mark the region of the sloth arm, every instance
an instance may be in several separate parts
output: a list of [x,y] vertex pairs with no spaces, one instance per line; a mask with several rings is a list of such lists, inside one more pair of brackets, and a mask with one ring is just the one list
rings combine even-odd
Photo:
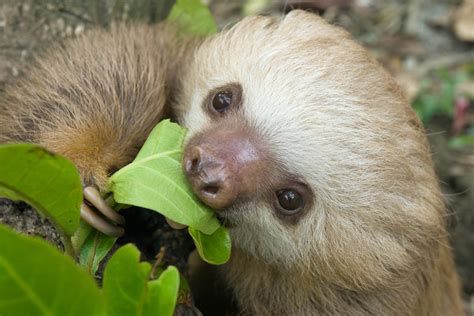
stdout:
[[[0,143],[28,142],[38,144],[53,152],[69,158],[77,167],[83,182],[85,200],[81,208],[81,218],[107,235],[121,235],[124,229],[114,224],[123,224],[123,218],[109,207],[101,197],[106,189],[108,176],[133,160],[151,130],[166,114],[166,102],[174,66],[177,62],[179,53],[174,30],[163,24],[155,26],[137,25],[133,26],[115,25],[109,30],[92,30],[77,38],[51,48],[35,62],[25,77],[9,87],[0,98]],[[104,216],[97,215],[93,209],[100,211]]]

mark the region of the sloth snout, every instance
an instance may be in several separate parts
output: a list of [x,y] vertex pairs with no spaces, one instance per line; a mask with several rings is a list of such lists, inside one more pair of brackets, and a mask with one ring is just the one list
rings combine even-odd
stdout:
[[185,148],[183,167],[187,178],[197,196],[206,204],[215,209],[226,209],[234,204],[254,197],[259,188],[265,185],[267,177],[265,153],[252,130],[239,125],[228,124],[224,125],[218,124],[212,128],[194,136]]
[[198,145],[190,147],[186,151],[183,163],[186,176],[192,187],[194,192],[204,203],[213,208],[218,209],[222,209],[228,207],[235,201],[238,194],[234,177],[228,162],[224,159],[216,156],[210,150]]

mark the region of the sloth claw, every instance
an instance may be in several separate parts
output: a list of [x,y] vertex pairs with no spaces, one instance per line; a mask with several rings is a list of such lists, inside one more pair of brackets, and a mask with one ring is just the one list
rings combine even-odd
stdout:
[[103,233],[110,236],[121,236],[124,232],[123,228],[110,223],[103,218],[95,211],[96,210],[114,223],[121,224],[125,223],[124,217],[122,216],[112,209],[102,197],[99,192],[95,187],[88,186],[84,188],[83,192],[84,194],[84,200],[91,204],[95,210],[94,209],[83,201],[80,211],[81,218],[90,225]]
[[117,212],[112,209],[102,197],[98,190],[95,187],[89,186],[84,188],[83,192],[85,200],[86,200],[96,208],[100,212],[109,219],[114,222],[120,224],[124,224],[125,222],[124,217]]
[[[110,206],[102,197],[99,191],[94,186],[86,186],[83,191],[84,200],[88,202],[82,202],[80,213],[81,218],[87,223],[99,231],[110,236],[122,236],[125,230],[121,227],[113,224],[114,223],[121,225],[125,223],[124,217],[114,210]],[[166,218],[167,223],[174,229],[182,229],[186,227],[186,225],[177,223],[168,218]],[[98,212],[113,223],[109,222],[97,213]]]
[[101,232],[107,235],[111,236],[115,236],[117,237],[123,235],[124,229],[120,227],[114,225],[106,221],[101,217],[94,212],[86,203],[82,203],[80,211],[81,218],[87,223]]
[[168,225],[174,229],[178,230],[186,228],[187,226],[176,222],[166,217],[165,216],[166,222],[167,220]]

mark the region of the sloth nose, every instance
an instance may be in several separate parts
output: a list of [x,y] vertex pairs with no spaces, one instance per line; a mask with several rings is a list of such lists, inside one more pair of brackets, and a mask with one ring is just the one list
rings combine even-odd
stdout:
[[218,209],[222,209],[228,207],[236,200],[238,193],[236,186],[235,176],[230,165],[225,159],[214,154],[211,149],[204,146],[196,145],[186,150],[183,162],[185,173],[195,193],[204,203],[213,208]]

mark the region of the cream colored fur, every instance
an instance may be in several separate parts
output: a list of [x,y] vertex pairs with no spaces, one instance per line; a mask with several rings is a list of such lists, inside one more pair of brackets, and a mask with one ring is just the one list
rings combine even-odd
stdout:
[[271,206],[257,199],[227,211],[237,226],[230,229],[234,247],[232,259],[222,270],[225,280],[233,292],[244,314],[269,315],[462,315],[457,275],[454,270],[445,224],[445,207],[433,168],[428,145],[422,126],[394,81],[366,51],[352,40],[347,32],[328,24],[316,15],[294,10],[280,21],[269,17],[248,17],[232,28],[205,41],[185,63],[179,78],[181,82],[175,107],[180,122],[190,129],[189,138],[209,128],[213,123],[203,110],[203,102],[210,90],[231,83],[240,83],[243,89],[242,107],[246,123],[253,127],[284,168],[310,185],[314,193],[313,207],[295,226],[287,225],[277,218]]

